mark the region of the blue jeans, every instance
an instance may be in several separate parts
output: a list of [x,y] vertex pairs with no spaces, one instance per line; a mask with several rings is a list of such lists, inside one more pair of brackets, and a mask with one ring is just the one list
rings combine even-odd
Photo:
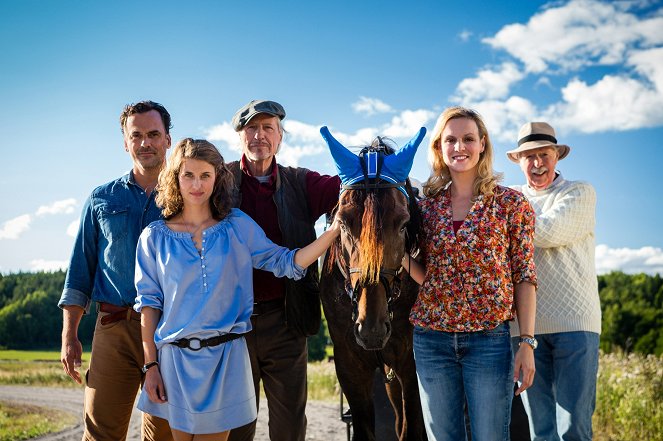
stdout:
[[430,441],[458,441],[467,439],[464,416],[464,405],[467,400],[472,441],[509,440],[509,426],[513,388],[513,361],[508,324],[502,324],[492,330],[464,333],[450,333],[415,327],[413,342],[419,388],[427,434]]
[[[592,440],[592,416],[595,408],[596,394],[596,385],[598,370],[599,334],[579,331],[536,335],[539,344],[535,352],[536,373],[533,384],[522,396],[524,406],[528,415],[532,441],[559,441]],[[517,349],[518,339],[514,338],[511,343]]]

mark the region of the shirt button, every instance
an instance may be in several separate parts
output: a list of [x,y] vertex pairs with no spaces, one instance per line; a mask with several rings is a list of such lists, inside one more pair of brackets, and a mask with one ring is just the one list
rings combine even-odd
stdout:
[[202,284],[206,287],[207,285],[207,283]]
[[205,268],[205,265],[203,263],[202,268]]
[[203,274],[204,279],[206,276],[206,274]]

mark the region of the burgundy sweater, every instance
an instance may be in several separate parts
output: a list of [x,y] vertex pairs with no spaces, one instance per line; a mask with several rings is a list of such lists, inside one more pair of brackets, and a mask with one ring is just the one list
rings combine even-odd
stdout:
[[[261,226],[270,240],[279,245],[283,245],[283,238],[279,227],[276,204],[273,199],[273,195],[276,189],[276,176],[277,170],[275,159],[272,164],[272,169],[269,181],[261,184],[256,178],[252,176],[245,162],[245,158],[243,155],[241,160],[242,178],[241,188],[242,198],[240,209],[246,213]],[[306,176],[307,194],[311,223],[315,222],[322,215],[330,212],[337,205],[341,179],[337,176],[322,175],[311,170]],[[285,281],[281,278],[277,278],[270,272],[254,269],[253,273],[254,293],[254,301],[258,303],[285,297]]]

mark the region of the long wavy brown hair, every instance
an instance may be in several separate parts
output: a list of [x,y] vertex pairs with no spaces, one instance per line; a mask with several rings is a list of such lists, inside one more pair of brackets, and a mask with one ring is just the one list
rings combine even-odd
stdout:
[[215,170],[215,181],[213,190],[209,200],[211,212],[214,219],[221,220],[227,216],[233,206],[233,199],[231,190],[234,186],[234,178],[228,169],[222,156],[216,147],[208,141],[200,139],[185,138],[178,142],[168,160],[165,168],[160,172],[158,180],[156,202],[161,209],[165,219],[171,219],[183,210],[183,201],[179,184],[179,173],[185,159],[195,159],[204,161],[213,166]]

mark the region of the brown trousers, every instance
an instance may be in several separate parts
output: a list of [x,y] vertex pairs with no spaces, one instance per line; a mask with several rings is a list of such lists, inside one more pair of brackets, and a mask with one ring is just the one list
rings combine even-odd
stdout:
[[[257,403],[260,398],[260,381],[262,381],[268,405],[269,427],[269,437],[271,441],[304,441],[306,432],[306,417],[305,413],[307,393],[307,351],[306,338],[296,334],[285,326],[285,309],[279,308],[251,318],[253,329],[246,337],[251,363]],[[228,441],[252,441],[255,435],[256,421],[247,425],[232,430]]]
[[[141,335],[140,320],[135,318],[102,325],[99,320],[107,314],[100,311],[96,324],[89,367],[86,376],[83,441],[121,441],[126,439],[129,424],[137,393],[143,381],[142,367],[144,363]],[[143,414],[142,423],[142,441],[165,441],[172,440],[172,435],[167,421],[147,414]]]

